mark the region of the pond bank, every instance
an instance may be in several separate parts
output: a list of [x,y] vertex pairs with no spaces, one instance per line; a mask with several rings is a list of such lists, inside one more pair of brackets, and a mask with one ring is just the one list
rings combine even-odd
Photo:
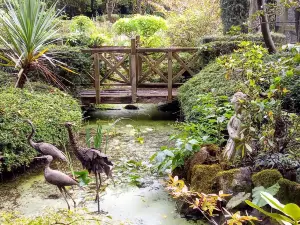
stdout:
[[[108,113],[108,111],[104,111],[106,118],[100,113],[101,120],[94,119],[87,122],[80,134],[80,141],[84,143],[87,128],[93,131],[100,124],[104,130],[109,129],[109,137],[106,151],[115,164],[115,168],[113,172],[116,183],[116,187],[113,186],[110,180],[106,181],[103,187],[101,195],[101,205],[102,213],[100,216],[96,215],[97,218],[111,218],[109,224],[157,225],[163,224],[168,225],[174,224],[178,225],[195,224],[184,219],[176,212],[176,207],[175,203],[168,195],[163,186],[165,181],[151,174],[150,169],[149,157],[154,153],[162,146],[170,144],[169,136],[175,133],[174,121],[170,120],[136,120],[138,115],[138,111],[132,119],[119,114],[122,110],[111,110],[118,111],[118,115]],[[58,210],[66,208],[66,204],[58,191],[54,186],[48,184],[44,181],[42,168],[38,168],[30,173],[23,175],[17,179],[0,185],[0,202],[1,200],[0,212],[12,210],[29,217],[41,215],[49,209]],[[77,203],[78,207],[84,208],[89,212],[94,214],[97,209],[97,205],[94,201],[95,193],[94,181],[82,190],[77,189],[69,189]],[[77,161],[74,158],[74,170],[81,170]],[[62,165],[56,162],[52,166],[63,169]],[[141,115],[148,115],[145,109]],[[64,171],[69,171],[68,167]],[[119,119],[117,123],[115,119]]]

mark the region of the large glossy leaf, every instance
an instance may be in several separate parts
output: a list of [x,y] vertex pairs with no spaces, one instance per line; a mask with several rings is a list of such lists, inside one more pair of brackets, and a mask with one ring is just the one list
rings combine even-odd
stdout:
[[300,219],[300,207],[298,205],[291,203],[286,205],[285,205],[283,209],[283,212],[287,215],[294,219],[295,221],[299,221]]
[[257,187],[253,189],[252,194],[253,199],[252,202],[260,207],[267,205],[267,202],[261,197],[261,193],[264,192],[266,192],[273,196],[279,191],[280,187],[278,183],[276,183],[276,184],[266,189],[262,186]]
[[284,206],[286,206],[281,203],[269,193],[265,192],[261,192],[261,196],[271,207],[280,211],[283,212],[284,207]]
[[226,206],[227,209],[232,209],[236,207],[242,203],[246,200],[250,198],[251,194],[250,193],[240,192],[229,200]]
[[255,209],[256,209],[262,213],[280,222],[285,222],[286,225],[291,225],[293,224],[293,220],[286,216],[276,213],[270,213],[264,210],[258,206],[252,203],[252,202],[248,200],[244,201],[250,206]]

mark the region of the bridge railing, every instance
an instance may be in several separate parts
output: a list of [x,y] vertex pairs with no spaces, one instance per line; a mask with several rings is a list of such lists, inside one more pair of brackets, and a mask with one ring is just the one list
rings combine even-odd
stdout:
[[[131,47],[104,47],[85,50],[82,51],[93,55],[94,63],[94,81],[96,93],[96,103],[99,104],[101,99],[100,92],[100,86],[131,86],[131,95],[133,104],[137,102],[137,87],[164,87],[168,88],[168,102],[172,102],[172,91],[173,87],[182,85],[178,82],[183,74],[187,71],[192,77],[195,73],[191,67],[198,58],[198,48],[147,48],[140,47],[140,38],[138,37],[131,39]],[[158,75],[162,83],[153,83],[145,82],[154,74]],[[162,63],[166,64],[166,71],[162,71],[160,67]],[[179,53],[184,53],[189,54],[189,57],[182,58]],[[174,65],[175,59],[179,68],[175,72]],[[116,83],[104,83],[108,80]],[[104,68],[105,72],[100,70]]]

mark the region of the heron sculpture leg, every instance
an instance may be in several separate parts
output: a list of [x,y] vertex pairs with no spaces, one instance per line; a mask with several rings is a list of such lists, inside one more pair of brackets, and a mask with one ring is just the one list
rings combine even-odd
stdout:
[[62,187],[58,187],[58,188],[60,191],[66,202],[68,206],[68,210],[70,210],[70,206],[68,202]]
[[[100,173],[99,173],[95,171],[96,183],[96,197],[95,201],[97,201],[98,205],[98,213],[100,213],[100,203],[99,192],[101,185],[101,177]],[[99,176],[99,181],[98,180],[98,174]],[[100,184],[99,182],[100,181]]]
[[63,190],[66,194],[66,196],[69,196],[73,202],[74,204],[74,208],[76,208],[76,202],[75,201],[70,194],[66,189],[65,187],[62,187]]

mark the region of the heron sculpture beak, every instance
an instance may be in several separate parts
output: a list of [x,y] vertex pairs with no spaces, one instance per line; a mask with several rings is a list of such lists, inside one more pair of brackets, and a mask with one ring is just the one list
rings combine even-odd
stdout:
[[46,159],[46,157],[44,156],[40,156],[42,157],[36,157],[33,159]]

